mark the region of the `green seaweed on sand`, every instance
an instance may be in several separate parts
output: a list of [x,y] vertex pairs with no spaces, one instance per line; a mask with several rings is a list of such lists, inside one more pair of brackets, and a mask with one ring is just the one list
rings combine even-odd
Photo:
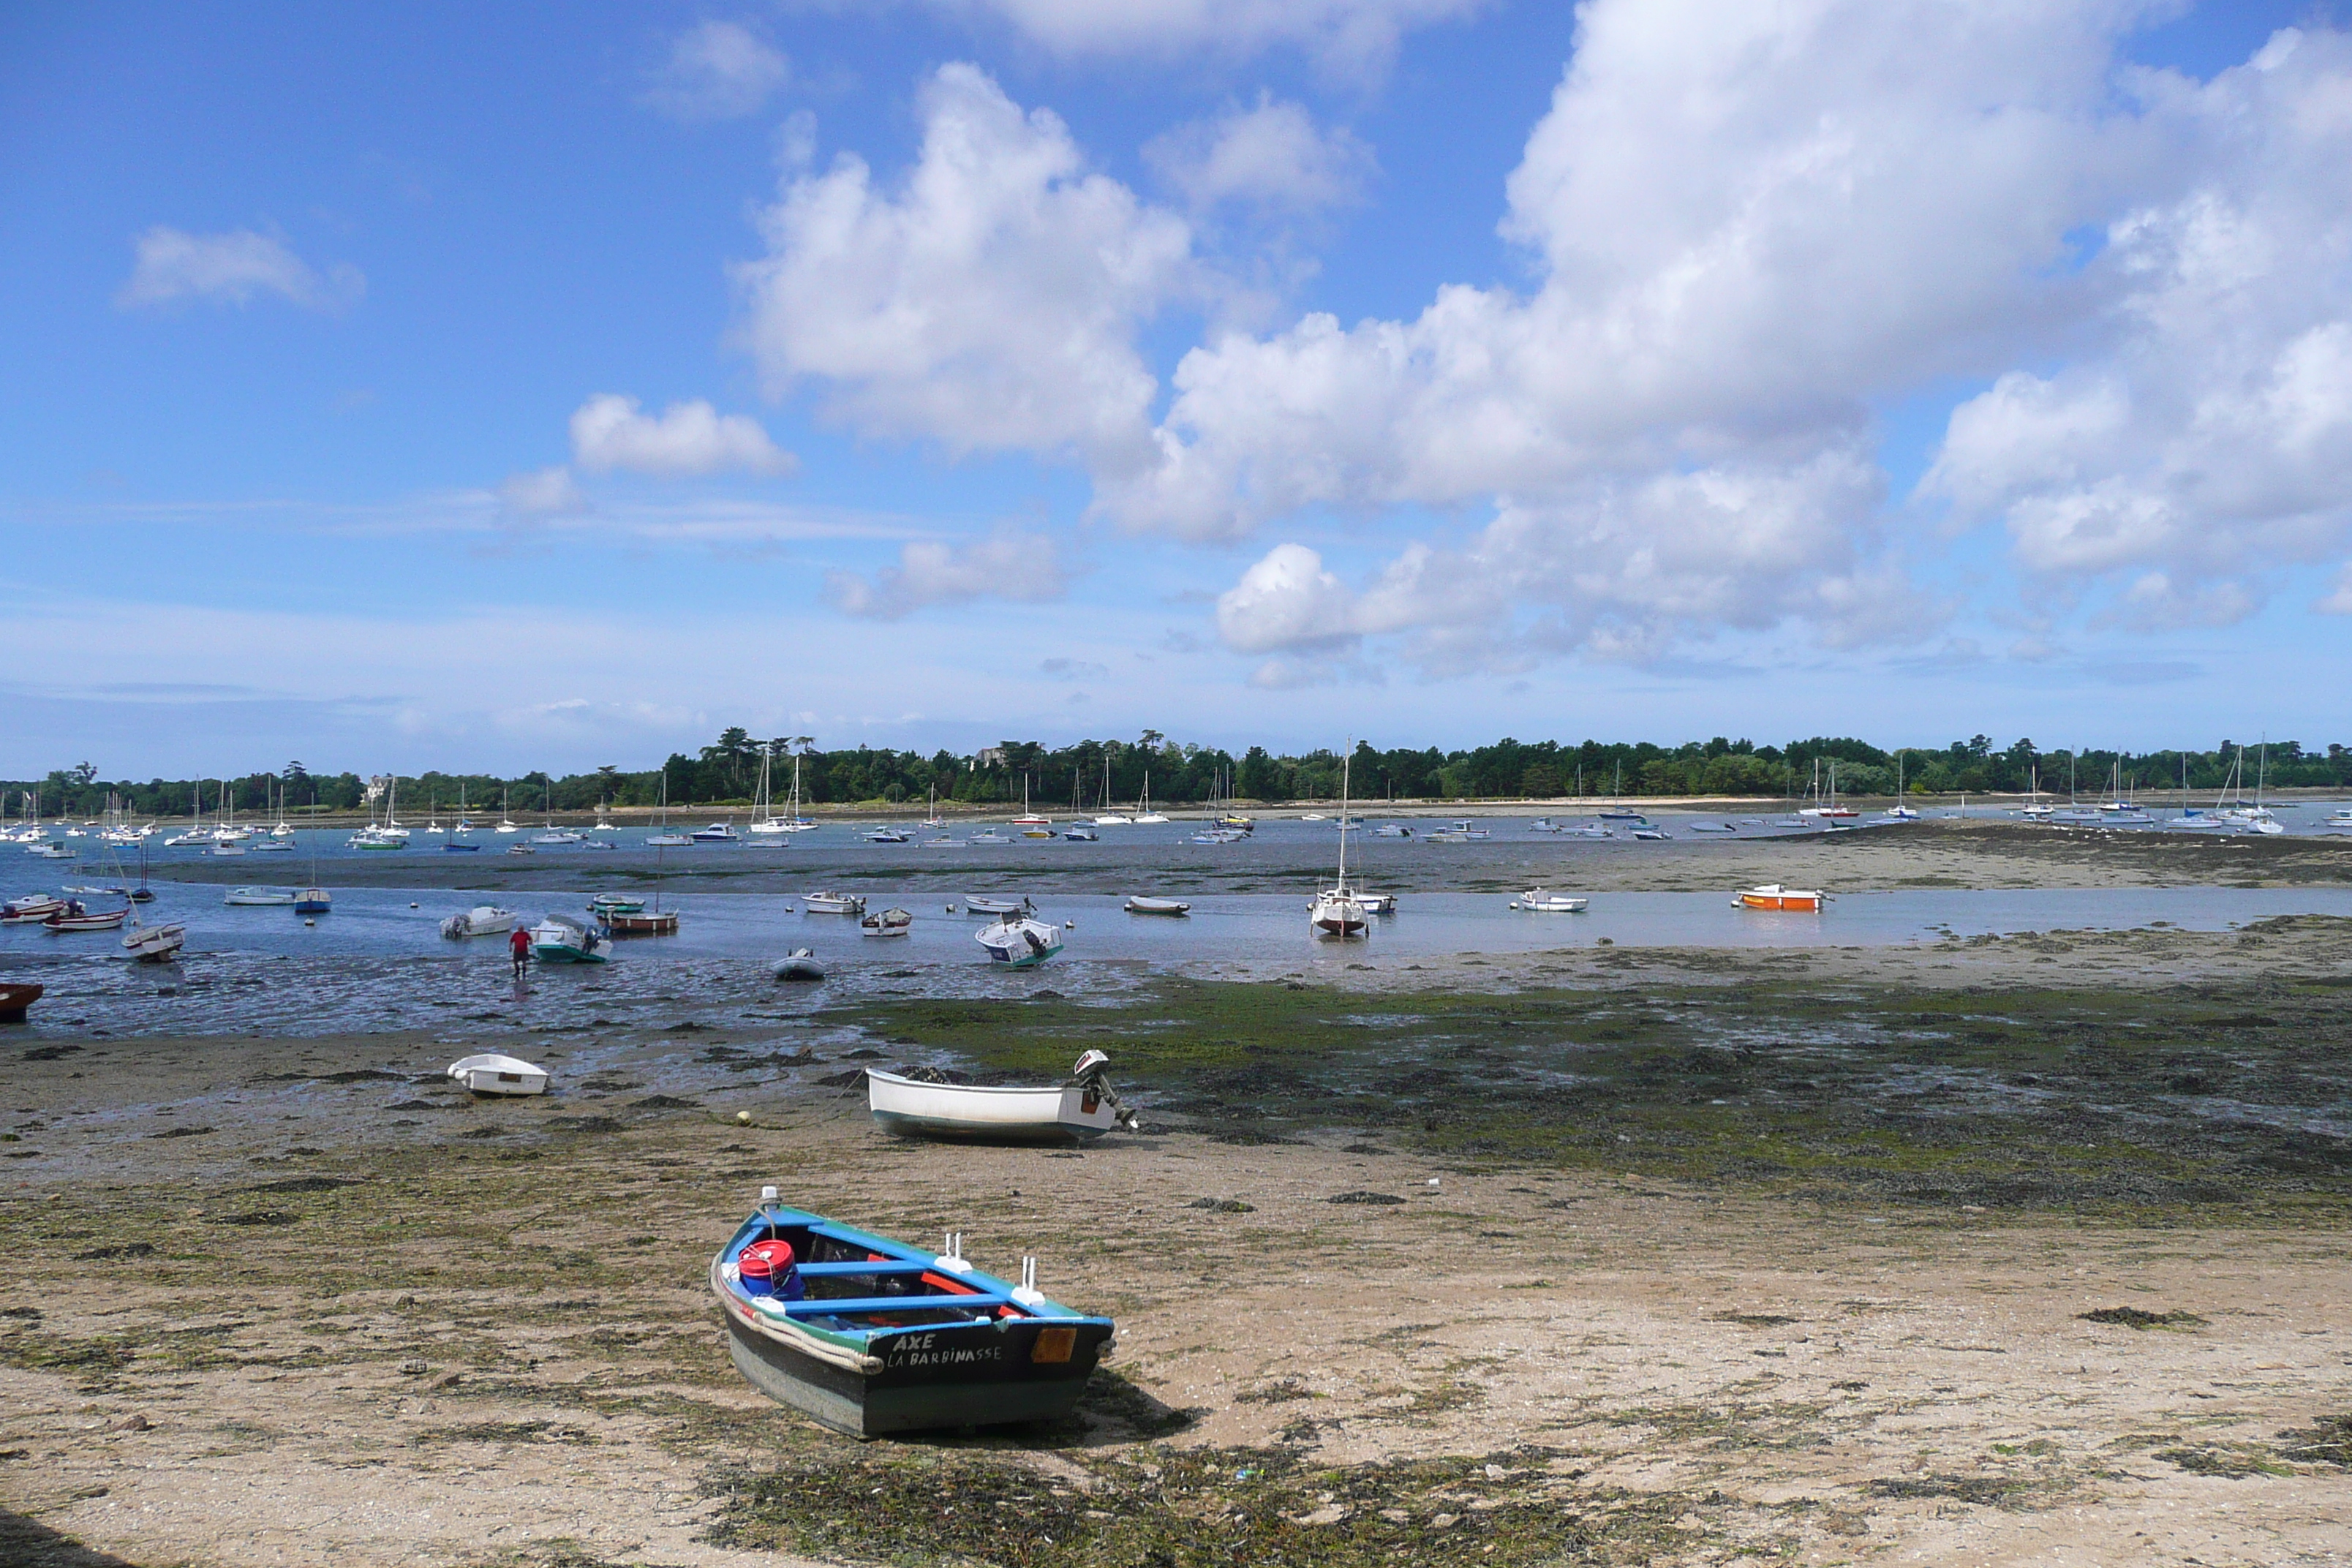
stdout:
[[829,1444],[790,1458],[776,1468],[715,1470],[704,1484],[719,1509],[709,1539],[729,1549],[783,1551],[899,1563],[1022,1564],[1024,1568],[1198,1568],[1238,1563],[1338,1568],[1405,1562],[1432,1564],[1635,1563],[1698,1547],[1711,1531],[1695,1512],[1703,1500],[1670,1493],[1638,1495],[1584,1486],[1548,1449],[1328,1467],[1285,1447],[1139,1448],[1076,1458],[1077,1473],[1043,1471],[1001,1451],[902,1445],[857,1450]]
[[1223,1142],[1257,1142],[1334,1133],[1471,1166],[1641,1171],[1646,1178],[1738,1186],[1832,1203],[2078,1212],[2164,1223],[2191,1216],[2319,1222],[2352,1208],[2352,1142],[2303,1123],[2352,1100],[2352,1078],[2330,1047],[2339,1003],[2327,986],[2273,981],[2205,984],[2161,991],[1974,988],[1937,994],[1859,982],[1831,988],[1766,977],[1731,987],[1660,982],[1603,990],[1360,992],[1160,976],[1109,1000],[878,1000],[820,1014],[819,1022],[960,1058],[983,1076],[1058,1078],[1082,1050],[1106,1049],[1119,1078],[1158,1117]]

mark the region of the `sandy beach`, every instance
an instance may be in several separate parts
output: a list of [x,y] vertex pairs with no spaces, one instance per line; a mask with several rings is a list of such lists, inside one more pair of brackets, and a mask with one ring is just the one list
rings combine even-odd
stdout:
[[[2352,1400],[2343,1128],[2345,1089],[2333,1052],[2302,1047],[2352,973],[2340,921],[2305,919],[2224,935],[2147,931],[1785,954],[1582,952],[1163,991],[1127,1013],[1036,995],[1013,1068],[1102,1037],[1148,1099],[1147,1130],[1075,1152],[931,1146],[884,1137],[845,1078],[892,1047],[1003,1035],[1003,1004],[918,1003],[785,1038],[757,1026],[640,1042],[661,1082],[609,1068],[567,1079],[575,1041],[509,1032],[87,1040],[10,1047],[0,1212],[0,1541],[27,1563],[426,1563],[1662,1562],[2336,1563]],[[793,1201],[914,1239],[961,1228],[984,1267],[1038,1254],[1055,1296],[1118,1319],[1118,1348],[1068,1426],[856,1444],[769,1405],[732,1372],[701,1274],[709,1251],[772,1181]],[[2010,1019],[2017,1040],[1954,1024],[1937,1087],[1904,1086],[1870,1047],[1748,1067],[1734,999],[1824,994],[1843,1019]],[[2126,1031],[2168,1015],[2236,1039],[2259,1088],[2190,1082],[2171,1056],[2140,1099],[2105,1068],[2065,1088],[2093,1017]],[[1616,1097],[1453,1116],[1458,1085],[1509,1079],[1508,1039],[1544,1020],[1588,1037],[1581,1073]],[[1492,1051],[1470,1078],[1381,1089],[1312,1047],[1310,1021],[1447,1033],[1488,1017],[1494,1045],[1429,1048],[1423,1074]],[[459,1046],[516,1048],[554,1068],[563,1090],[542,1100],[472,1103],[436,1072]],[[2298,1104],[2292,1115],[2171,1116],[2189,1092]],[[1950,1127],[1952,1106],[2021,1079],[1981,1128]],[[1995,1073],[1973,1050],[2026,1054],[2042,1071]],[[2126,1161],[2090,1150],[2137,1124]]]

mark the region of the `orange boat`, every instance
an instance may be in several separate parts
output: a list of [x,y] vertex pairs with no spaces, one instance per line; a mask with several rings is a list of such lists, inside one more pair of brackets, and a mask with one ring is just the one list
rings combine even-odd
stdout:
[[1807,912],[1820,912],[1826,899],[1822,891],[1789,889],[1777,884],[1767,884],[1741,891],[1735,901],[1735,907],[1753,910]]

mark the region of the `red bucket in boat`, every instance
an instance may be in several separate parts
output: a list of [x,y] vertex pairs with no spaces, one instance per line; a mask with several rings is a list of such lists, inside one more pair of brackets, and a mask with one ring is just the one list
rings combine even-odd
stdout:
[[800,1287],[793,1247],[787,1242],[773,1239],[752,1244],[739,1256],[739,1273],[745,1293],[755,1296],[780,1296],[789,1300],[799,1298]]

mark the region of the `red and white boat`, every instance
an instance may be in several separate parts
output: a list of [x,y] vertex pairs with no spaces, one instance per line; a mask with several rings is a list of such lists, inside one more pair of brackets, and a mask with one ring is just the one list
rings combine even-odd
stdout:
[[103,911],[90,911],[78,900],[69,900],[62,909],[49,916],[43,923],[50,931],[62,932],[108,931],[120,928],[129,913],[129,906]]
[[1752,910],[1797,912],[1821,912],[1827,896],[1819,889],[1794,889],[1777,884],[1767,884],[1741,891],[1735,901],[1735,907]]
[[63,900],[47,894],[36,894],[21,897],[0,905],[0,924],[44,924],[51,916],[63,910],[67,906]]

